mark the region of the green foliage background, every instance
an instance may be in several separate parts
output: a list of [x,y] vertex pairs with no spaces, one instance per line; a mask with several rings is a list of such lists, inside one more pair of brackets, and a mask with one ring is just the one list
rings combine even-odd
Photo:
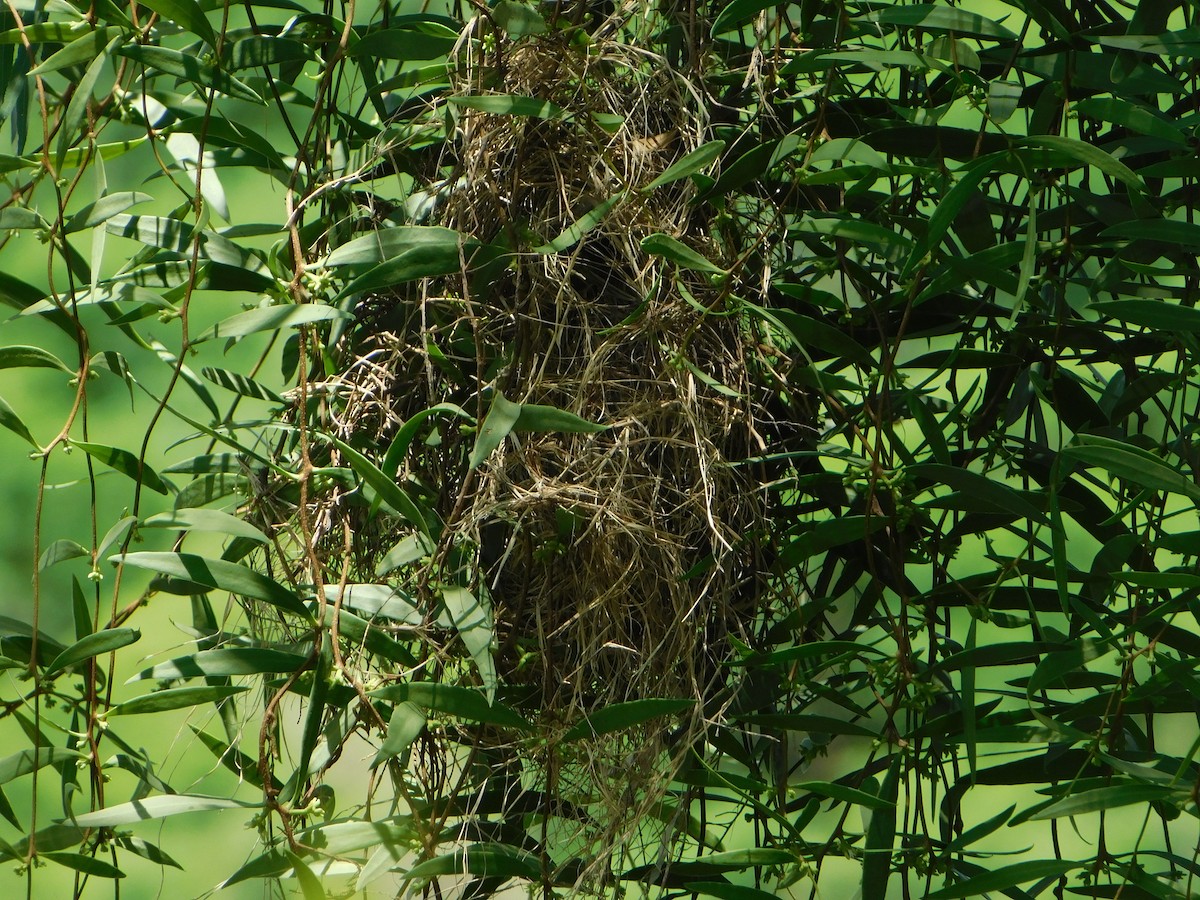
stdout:
[[[27,896],[118,894],[199,896],[226,878],[225,895],[642,892],[748,900],[768,896],[1191,896],[1197,873],[1198,632],[1197,269],[1197,23],[1191,2],[765,3],[358,5],[161,0],[129,6],[12,0],[0,41],[3,203],[0,207],[0,404],[5,592],[0,629],[0,854],[20,873]],[[700,410],[727,406],[758,441],[714,443],[712,466],[759,511],[735,541],[695,547],[662,596],[725,585],[671,625],[693,654],[663,667],[704,670],[693,691],[592,678],[568,698],[526,681],[529,667],[599,648],[538,640],[496,595],[486,539],[457,526],[476,479],[497,479],[518,447],[551,446],[581,456],[629,426],[588,401],[529,382],[503,323],[537,319],[505,303],[535,270],[603,278],[599,300],[570,314],[604,316],[619,281],[629,303],[601,326],[554,322],[599,343],[611,333],[646,342],[664,386],[687,385]],[[585,183],[564,166],[558,212],[500,200],[497,226],[462,227],[469,191],[507,184],[509,157],[479,166],[478,129],[532,146],[577,139],[625,182]],[[416,308],[429,311],[426,381],[398,379],[380,428],[348,424],[353,370],[375,334]],[[558,535],[513,533],[554,574],[584,551],[567,505]],[[626,117],[589,104],[594,85],[638,85]],[[519,62],[541,59],[567,73],[519,83]],[[662,134],[634,115],[661,88]],[[321,527],[347,525],[346,552]]]

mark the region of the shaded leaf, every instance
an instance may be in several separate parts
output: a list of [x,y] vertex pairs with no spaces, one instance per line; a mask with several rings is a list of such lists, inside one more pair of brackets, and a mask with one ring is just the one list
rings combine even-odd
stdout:
[[132,453],[118,448],[96,443],[73,441],[71,445],[84,451],[94,458],[151,490],[164,495],[169,493],[167,486],[153,470]]
[[110,557],[112,561],[150,570],[176,578],[180,578],[210,589],[218,589],[264,601],[308,620],[311,616],[308,609],[294,593],[268,577],[251,569],[219,559],[209,559],[195,554],[143,551]]
[[649,698],[613,704],[588,714],[565,733],[561,740],[565,742],[594,737],[635,726],[662,716],[669,716],[694,708],[694,700]]

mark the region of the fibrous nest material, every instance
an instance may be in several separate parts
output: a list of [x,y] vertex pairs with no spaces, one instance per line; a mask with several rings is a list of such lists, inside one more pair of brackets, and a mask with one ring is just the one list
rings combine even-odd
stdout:
[[[742,461],[761,453],[765,395],[756,385],[754,348],[727,283],[647,252],[642,240],[663,233],[720,265],[728,265],[687,180],[644,191],[653,179],[704,141],[707,127],[698,95],[684,76],[645,51],[596,37],[584,42],[549,33],[505,46],[489,59],[466,59],[446,105],[457,126],[438,178],[429,182],[426,224],[447,226],[503,252],[473,271],[366,298],[362,306],[353,362],[338,380],[348,395],[336,418],[342,437],[361,445],[366,434],[382,451],[400,424],[433,404],[452,402],[483,419],[494,397],[563,409],[608,428],[594,433],[515,431],[473,472],[465,460],[476,436],[442,420],[409,454],[398,476],[424,489],[446,526],[434,560],[468,559],[474,592],[492,600],[500,683],[519,689],[550,733],[614,703],[651,698],[696,700],[692,720],[667,737],[657,721],[594,744],[557,764],[563,791],[574,776],[598,789],[609,818],[595,842],[616,846],[623,826],[660,799],[671,770],[651,761],[691,746],[703,734],[705,717],[720,715],[722,666],[730,635],[752,627],[756,617],[765,499]],[[365,571],[397,537],[362,530],[355,551]],[[501,112],[514,96],[548,104],[530,115]],[[424,584],[420,564],[409,570],[409,586]],[[624,779],[615,789],[602,771]]]

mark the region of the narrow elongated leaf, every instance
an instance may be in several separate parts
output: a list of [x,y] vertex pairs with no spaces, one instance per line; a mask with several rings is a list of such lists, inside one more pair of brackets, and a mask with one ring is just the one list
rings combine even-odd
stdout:
[[201,372],[206,378],[234,393],[254,399],[262,400],[272,403],[286,405],[284,398],[266,386],[248,377],[229,370],[212,367],[204,367]]
[[806,781],[797,783],[790,783],[788,788],[793,788],[798,791],[807,791],[844,802],[858,805],[877,810],[893,809],[895,805],[894,801],[843,785],[829,782]]
[[380,764],[405,752],[424,729],[427,721],[425,712],[416,704],[409,700],[396,704],[389,722],[386,738],[369,766],[374,769]]
[[72,66],[89,64],[102,53],[116,34],[118,30],[108,27],[100,27],[93,30],[75,29],[82,32],[28,73],[32,76],[42,76]]
[[134,191],[127,191],[108,195],[82,208],[67,221],[63,229],[64,233],[72,233],[96,226],[140,203],[148,202],[154,199],[152,195]]
[[38,444],[25,424],[8,403],[0,397],[0,427],[6,428],[25,440],[36,449],[40,449]]
[[494,632],[491,607],[464,587],[457,586],[442,586],[441,591],[442,599],[449,617],[476,665],[489,703],[493,702],[498,681],[492,650]]
[[139,4],[153,10],[166,19],[173,22],[205,41],[211,47],[215,47],[217,42],[213,29],[196,0],[143,0],[139,0]]
[[546,254],[562,252],[572,247],[580,241],[582,237],[598,225],[612,208],[623,199],[623,195],[618,194],[603,201],[581,216],[559,235],[545,245],[534,248],[534,252]]
[[568,411],[549,406],[533,404],[522,404],[516,420],[511,431],[520,432],[596,433],[607,430],[607,426],[586,420]]
[[497,94],[489,95],[451,97],[450,101],[453,105],[497,115],[525,116],[546,119],[563,118],[567,114],[563,108],[552,102],[528,96]]
[[209,559],[198,555],[185,553],[143,551],[110,557],[114,563],[123,563],[185,580],[206,588],[225,590],[235,594],[261,600],[306,619],[312,618],[307,608],[294,593],[268,577],[248,568],[221,559]]
[[371,692],[369,696],[386,701],[400,703],[410,701],[424,707],[469,720],[529,730],[533,729],[532,724],[511,708],[500,703],[490,703],[480,691],[454,685],[421,682],[413,683],[397,683]]
[[262,543],[268,542],[267,536],[254,526],[243,519],[218,510],[191,508],[182,508],[148,517],[143,523],[142,527],[172,529],[187,531],[213,532],[247,539]]
[[28,748],[0,759],[0,784],[5,784],[44,766],[60,763],[74,764],[86,755],[78,751],[54,747],[43,746],[36,749]]
[[598,736],[632,727],[658,717],[674,715],[694,707],[696,701],[681,699],[655,699],[651,698],[617,703],[591,713],[567,731],[561,739],[565,742]]
[[1044,513],[1014,489],[1002,483],[962,468],[931,463],[909,467],[909,473],[918,478],[925,478],[971,494],[975,498],[993,506],[998,510],[1037,521],[1044,518]]
[[961,898],[978,897],[992,891],[1002,891],[1037,879],[1060,876],[1082,867],[1083,863],[1061,860],[1036,860],[998,868],[943,888],[927,895],[927,900],[957,900]]
[[862,21],[913,27],[931,31],[950,32],[959,35],[1015,42],[1017,35],[996,22],[961,8],[954,8],[928,3],[889,7],[861,16]]
[[1104,810],[1117,809],[1129,805],[1171,800],[1183,803],[1187,801],[1189,792],[1187,788],[1159,784],[1137,783],[1125,783],[1072,794],[1028,816],[1029,821],[1049,819],[1086,814]]
[[469,248],[477,243],[449,228],[429,226],[400,226],[391,228],[382,228],[352,240],[334,249],[323,261],[324,265],[332,267],[354,267],[365,270],[420,248],[433,248],[453,257],[457,263],[460,247]]
[[83,828],[112,827],[165,818],[171,816],[192,812],[231,809],[261,809],[261,803],[243,801],[223,798],[176,794],[177,795],[151,796],[140,800],[124,803],[78,816],[71,820],[71,824]]
[[64,650],[46,667],[45,675],[50,676],[77,663],[95,656],[111,652],[140,640],[141,635],[138,630],[130,628],[114,628],[99,631],[85,636]]
[[66,372],[73,372],[65,363],[52,353],[39,347],[24,345],[13,345],[5,347],[0,347],[0,369],[15,368],[51,368]]
[[644,238],[641,243],[642,251],[651,255],[660,256],[684,268],[721,275],[727,272],[691,248],[665,233],[657,233]]
[[752,887],[724,882],[691,882],[684,885],[686,891],[719,898],[719,900],[776,900],[778,895]]
[[523,878],[533,882],[541,878],[541,867],[537,855],[501,844],[476,844],[416,865],[405,874],[405,879],[426,878],[451,875],[470,875],[483,878]]
[[81,873],[98,877],[116,879],[125,877],[124,873],[110,863],[93,856],[59,851],[53,852],[39,853],[39,858],[43,858]]
[[154,713],[218,702],[229,697],[249,690],[249,686],[231,685],[210,685],[169,689],[140,696],[117,704],[108,711],[107,716],[132,715]]
[[887,887],[892,868],[891,857],[895,841],[898,789],[902,764],[901,757],[898,752],[893,757],[878,794],[878,799],[890,805],[872,811],[866,830],[864,846],[865,855],[862,874],[862,897],[887,897]]
[[198,677],[218,677],[267,673],[296,672],[307,662],[307,656],[264,648],[223,648],[202,651],[161,663],[144,670],[129,680],[193,678]]
[[726,142],[722,140],[715,140],[706,143],[686,155],[668,168],[641,190],[649,191],[685,178],[702,171],[718,159],[725,148]]
[[461,271],[465,257],[460,249],[456,236],[455,244],[444,244],[422,243],[388,259],[354,279],[344,286],[338,296],[338,300],[365,292],[382,290],[423,278],[454,274]]
[[1200,503],[1200,486],[1185,475],[1162,462],[1121,446],[1118,442],[1104,440],[1089,436],[1087,444],[1072,446],[1063,450],[1061,454],[1066,459],[1078,460],[1088,465],[1101,467],[1114,475],[1145,488],[1184,495]]
[[469,462],[471,468],[476,468],[496,450],[516,425],[521,413],[521,405],[510,401],[497,391],[494,396],[490,409],[481,426],[470,455]]
[[59,124],[59,132],[55,156],[55,169],[62,170],[67,152],[78,137],[78,132],[88,107],[93,101],[93,92],[100,76],[105,70],[109,57],[121,40],[120,36],[112,38],[109,42],[90,63],[79,80]]
[[375,491],[379,498],[423,533],[431,542],[435,541],[435,528],[434,513],[418,505],[394,479],[387,476],[363,454],[336,438],[330,438],[356,474]]
[[203,90],[211,89],[234,98],[258,104],[265,103],[260,95],[244,83],[202,60],[200,56],[165,47],[139,44],[129,44],[119,48],[116,52],[143,65],[148,69],[177,77],[189,81]]
[[238,338],[257,333],[282,330],[317,323],[351,318],[350,314],[334,307],[317,304],[285,305],[255,309],[234,315],[218,323],[194,339],[194,343],[218,339]]
[[1051,149],[1073,158],[1083,165],[1092,166],[1139,191],[1144,191],[1145,187],[1141,179],[1134,171],[1107,152],[1099,148],[1075,139],[1054,135],[1035,135],[1021,139],[1021,143],[1025,146]]
[[94,458],[155,492],[165,495],[169,493],[168,487],[152,469],[131,452],[102,444],[74,441],[71,445],[84,451]]
[[1105,316],[1110,316],[1124,322],[1172,332],[1189,333],[1200,333],[1200,309],[1182,306],[1159,300],[1117,300],[1092,303],[1089,308]]

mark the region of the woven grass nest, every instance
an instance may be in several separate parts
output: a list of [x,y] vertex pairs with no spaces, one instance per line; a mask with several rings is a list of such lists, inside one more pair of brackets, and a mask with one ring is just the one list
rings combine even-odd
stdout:
[[[650,191],[641,189],[706,139],[700,97],[682,75],[642,50],[597,36],[582,45],[560,33],[510,44],[501,60],[465,60],[447,105],[456,117],[451,173],[430,182],[427,224],[447,226],[482,242],[512,248],[482,274],[431,279],[363,300],[349,366],[335,379],[346,402],[334,413],[340,438],[383,451],[401,424],[432,405],[451,401],[482,419],[497,392],[513,402],[554,406],[608,427],[597,433],[514,432],[473,472],[465,462],[475,438],[457,419],[431,420],[428,442],[415,441],[398,478],[424,491],[447,526],[433,560],[465,564],[474,592],[492,599],[498,673],[552,738],[584,715],[619,702],[650,698],[696,699],[691,721],[668,735],[659,721],[560,749],[554,764],[539,761],[549,794],[606,809],[574,843],[613,848],[634,839],[637,818],[660,802],[676,760],[703,735],[706,719],[722,714],[722,666],[730,637],[751,629],[759,612],[761,539],[766,521],[765,497],[750,468],[733,465],[764,451],[759,433],[769,419],[756,347],[725,286],[642,250],[643,237],[662,232],[724,265],[688,179]],[[365,580],[404,532],[384,533],[340,496],[315,500],[330,556],[344,554],[342,517],[352,520],[354,566]],[[564,113],[551,117],[495,114],[453,97],[525,96],[557,105]],[[390,576],[421,603],[435,605],[426,560]],[[561,252],[536,251],[612,197],[598,223]]]

